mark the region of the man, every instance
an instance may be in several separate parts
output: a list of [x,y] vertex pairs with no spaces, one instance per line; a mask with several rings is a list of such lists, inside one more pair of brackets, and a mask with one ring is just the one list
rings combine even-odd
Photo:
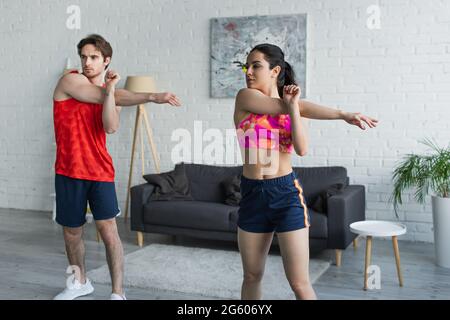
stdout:
[[57,150],[55,167],[56,213],[56,221],[63,226],[63,231],[67,255],[71,268],[76,272],[68,278],[66,288],[54,298],[60,300],[69,300],[92,293],[94,289],[86,274],[84,259],[85,251],[82,238],[83,226],[86,221],[85,216],[88,201],[96,223],[97,228],[105,245],[107,260],[112,281],[112,289],[111,300],[126,300],[123,290],[123,248],[119,237],[115,218],[120,214],[115,190],[113,162],[106,148],[106,133],[111,134],[118,130],[121,106],[132,106],[146,102],[167,103],[173,106],[181,106],[179,99],[173,93],[134,93],[121,89],[114,89],[121,77],[115,71],[106,72],[106,84],[103,80],[105,72],[111,62],[112,50],[110,45],[103,37],[94,34],[82,39],[77,46],[83,70],[81,74],[75,71],[65,75],[59,80],[54,92],[54,125]]

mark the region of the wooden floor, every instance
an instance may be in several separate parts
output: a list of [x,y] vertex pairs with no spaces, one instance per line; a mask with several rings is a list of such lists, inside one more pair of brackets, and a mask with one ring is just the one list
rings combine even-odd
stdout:
[[[343,252],[341,267],[331,266],[313,286],[320,299],[450,299],[450,269],[438,268],[434,263],[434,248],[432,244],[407,242],[399,241],[399,245],[404,282],[404,287],[399,287],[391,241],[374,239],[372,251],[372,264],[379,266],[381,271],[381,289],[363,291],[363,274],[365,242],[362,238],[356,251],[351,246]],[[65,284],[67,263],[62,235],[61,227],[51,220],[51,213],[0,209],[0,299],[50,299],[62,290]],[[94,224],[86,224],[85,232],[86,266],[89,271],[106,263],[103,243],[97,243]],[[209,298],[200,296],[164,291],[156,291],[131,288],[125,288],[128,299],[189,299],[196,300]],[[125,255],[139,249],[135,244],[135,233],[128,230],[129,226],[118,218],[119,230],[124,246]],[[237,248],[235,243],[215,242],[185,238],[176,238],[176,244],[213,248]],[[95,284],[95,293],[83,299],[108,299],[111,288],[105,285]],[[145,244],[156,243],[172,244],[175,240],[170,236],[145,234]],[[312,256],[321,259],[334,260],[334,252],[328,250]],[[276,247],[272,252],[279,255]]]

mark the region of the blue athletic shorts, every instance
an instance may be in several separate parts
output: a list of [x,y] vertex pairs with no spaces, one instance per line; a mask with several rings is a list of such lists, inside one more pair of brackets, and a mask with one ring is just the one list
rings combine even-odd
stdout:
[[113,218],[120,215],[120,211],[117,199],[114,182],[104,182],[76,179],[57,174],[55,178],[56,204],[56,222],[63,226],[72,228],[79,227],[85,224],[86,220],[87,203],[89,202],[89,206],[95,220],[104,220]]
[[258,233],[281,232],[286,232],[301,229],[310,226],[310,219],[303,192],[303,186],[296,177],[294,171],[291,174],[277,178],[260,180],[251,179],[241,176],[241,192],[242,198],[240,205],[238,219],[238,225],[243,231]]

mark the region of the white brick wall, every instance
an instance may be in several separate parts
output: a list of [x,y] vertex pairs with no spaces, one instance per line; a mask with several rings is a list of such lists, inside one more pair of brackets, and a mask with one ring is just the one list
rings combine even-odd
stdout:
[[[86,34],[96,32],[105,36],[114,48],[113,67],[122,74],[123,79],[132,74],[148,74],[154,77],[160,90],[174,90],[184,102],[181,110],[159,105],[147,105],[163,170],[171,169],[170,151],[174,144],[170,139],[172,130],[183,127],[193,132],[193,120],[203,120],[203,130],[216,126],[223,131],[232,127],[233,99],[210,99],[209,94],[209,18],[217,17],[251,15],[308,13],[307,92],[310,100],[349,111],[361,111],[381,120],[376,130],[363,131],[339,121],[309,121],[310,151],[305,158],[294,158],[294,165],[306,166],[333,165],[346,165],[352,183],[365,185],[367,189],[367,218],[394,220],[393,209],[386,203],[392,189],[390,176],[394,165],[405,153],[425,151],[417,141],[426,136],[435,137],[442,145],[449,140],[450,64],[450,1],[376,0],[293,0],[211,1],[205,0],[51,1],[1,0],[0,5],[0,113],[0,207],[40,210],[51,210],[51,201],[49,195],[53,190],[52,168],[54,157],[51,94],[68,57],[78,63],[75,45]],[[119,200],[123,209],[125,200],[135,108],[122,111],[120,131],[108,138],[108,146],[115,162]],[[405,195],[405,203],[399,215],[410,230],[403,238],[420,241],[433,241],[430,200],[423,206],[413,201],[412,192]],[[66,8],[73,3],[81,7],[81,30],[66,29]],[[367,6],[379,3],[381,10],[381,29],[370,30],[366,26]],[[135,166],[134,183],[141,182],[139,160]],[[147,146],[147,172],[153,171],[151,157]]]

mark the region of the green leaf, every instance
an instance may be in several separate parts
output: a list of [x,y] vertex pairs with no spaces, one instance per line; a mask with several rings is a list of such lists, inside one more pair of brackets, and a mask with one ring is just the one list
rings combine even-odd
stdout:
[[439,197],[449,197],[450,189],[450,144],[445,148],[440,148],[435,141],[427,138],[419,142],[430,148],[434,152],[430,155],[425,155],[407,154],[399,164],[394,169],[392,179],[394,184],[394,188],[389,200],[393,204],[396,217],[399,218],[397,210],[402,203],[402,193],[411,188],[415,188],[414,197],[419,203],[423,204],[430,189]]

